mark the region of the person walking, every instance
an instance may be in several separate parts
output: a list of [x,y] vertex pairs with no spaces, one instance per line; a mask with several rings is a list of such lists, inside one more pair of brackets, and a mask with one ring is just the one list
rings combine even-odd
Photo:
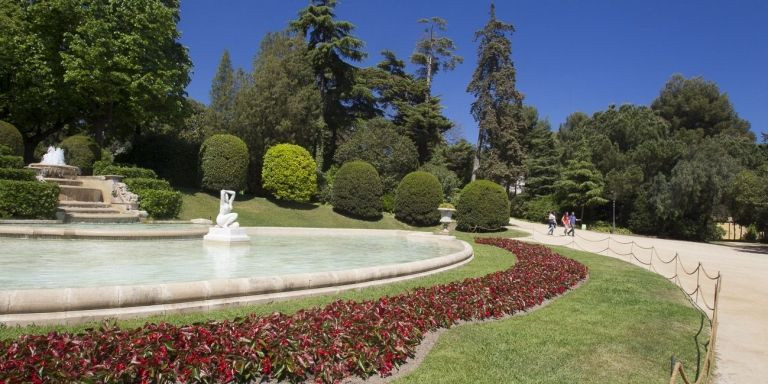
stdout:
[[564,235],[567,235],[569,230],[570,220],[567,212],[564,212],[564,213],[561,219],[561,223],[563,224],[564,228]]
[[556,227],[556,217],[553,211],[550,211],[548,217],[548,235],[553,235],[554,230]]
[[575,213],[576,212],[571,212],[571,213],[568,219],[569,219],[570,231],[568,232],[572,235],[571,236],[575,237],[575,230],[576,222],[580,220],[576,218]]

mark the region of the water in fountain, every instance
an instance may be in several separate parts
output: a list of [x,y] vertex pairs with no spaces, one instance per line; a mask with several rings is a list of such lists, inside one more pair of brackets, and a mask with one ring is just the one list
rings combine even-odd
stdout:
[[65,161],[64,152],[63,148],[56,148],[52,146],[49,146],[46,154],[44,154],[40,164],[51,165],[66,165]]

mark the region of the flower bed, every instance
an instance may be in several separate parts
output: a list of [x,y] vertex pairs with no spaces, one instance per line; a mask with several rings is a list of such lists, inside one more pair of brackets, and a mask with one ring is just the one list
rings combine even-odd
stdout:
[[217,383],[259,381],[264,378],[297,381],[337,382],[348,376],[386,375],[413,355],[425,332],[448,327],[461,320],[485,319],[504,316],[541,304],[545,300],[563,293],[587,276],[587,268],[575,261],[563,257],[545,247],[508,239],[478,238],[477,243],[498,246],[514,253],[519,261],[511,268],[477,278],[419,289],[373,301],[336,301],[324,307],[298,311],[292,315],[277,313],[266,316],[250,316],[244,319],[179,326],[163,323],[126,330],[106,326],[76,334],[53,332],[47,335],[25,335],[11,341],[0,341],[0,383],[53,382],[194,382]]

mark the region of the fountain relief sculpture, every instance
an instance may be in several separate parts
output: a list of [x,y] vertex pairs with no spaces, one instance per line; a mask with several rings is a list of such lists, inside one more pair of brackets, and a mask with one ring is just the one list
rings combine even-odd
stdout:
[[250,239],[245,232],[245,230],[239,227],[239,223],[236,221],[238,217],[237,213],[232,212],[234,199],[236,195],[236,191],[226,190],[220,190],[220,209],[216,219],[216,226],[210,228],[208,234],[204,236],[204,240],[209,241],[227,243],[250,242]]

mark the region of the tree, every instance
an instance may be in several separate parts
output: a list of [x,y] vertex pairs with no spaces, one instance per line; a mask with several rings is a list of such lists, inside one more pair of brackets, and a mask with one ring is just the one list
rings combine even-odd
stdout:
[[354,25],[346,21],[336,20],[333,10],[336,5],[336,0],[311,0],[310,5],[299,12],[299,18],[291,22],[292,28],[308,39],[309,57],[322,100],[322,115],[327,128],[322,144],[322,169],[326,170],[331,166],[338,143],[340,131],[349,125],[349,116],[344,104],[344,99],[352,89],[355,83],[355,67],[344,60],[359,61],[366,56],[362,49],[365,43],[351,35]]
[[214,117],[216,129],[224,132],[232,126],[236,94],[235,77],[235,73],[233,68],[228,50],[224,50],[211,86],[210,95],[210,110]]
[[475,147],[466,140],[462,139],[454,144],[438,146],[435,151],[430,163],[437,165],[444,165],[450,170],[454,172],[461,180],[461,185],[467,184],[471,181],[475,151]]
[[666,84],[660,93],[659,97],[653,101],[651,108],[656,111],[665,119],[670,122],[672,132],[680,130],[702,130],[705,136],[712,136],[723,133],[755,139],[748,122],[740,118],[734,109],[727,95],[721,92],[716,84],[699,77],[687,79],[677,73]]
[[574,206],[581,207],[581,213],[580,217],[584,218],[584,208],[604,204],[608,201],[602,197],[604,185],[603,176],[589,160],[591,154],[586,140],[582,141],[574,159],[568,161],[563,169],[561,178],[554,185],[557,198],[561,207]]
[[411,57],[411,62],[419,66],[417,72],[418,78],[426,80],[426,100],[430,98],[432,80],[435,74],[440,70],[446,71],[453,70],[459,64],[463,62],[463,58],[454,53],[456,48],[452,40],[438,34],[446,30],[446,21],[439,17],[433,17],[429,18],[422,18],[418,22],[426,25],[423,37],[417,43],[415,51]]
[[749,170],[744,170],[735,176],[730,193],[730,207],[735,223],[745,226],[754,224],[760,231],[768,234],[768,199],[765,198],[768,196],[768,162],[755,171]]
[[549,123],[547,120],[538,122],[529,135],[530,146],[528,151],[529,155],[526,160],[526,173],[524,193],[530,197],[549,195],[554,192],[554,185],[560,177],[560,170],[559,155],[554,133],[551,131]]
[[494,5],[491,4],[489,21],[483,29],[475,33],[475,40],[480,42],[478,50],[478,63],[467,91],[473,94],[477,100],[471,105],[471,112],[478,125],[477,149],[473,174],[473,180],[480,171],[487,177],[509,187],[517,182],[523,170],[524,153],[520,141],[520,132],[524,130],[522,107],[523,95],[515,89],[516,85],[515,77],[516,71],[511,58],[511,43],[507,35],[514,32],[514,26],[496,19]]

